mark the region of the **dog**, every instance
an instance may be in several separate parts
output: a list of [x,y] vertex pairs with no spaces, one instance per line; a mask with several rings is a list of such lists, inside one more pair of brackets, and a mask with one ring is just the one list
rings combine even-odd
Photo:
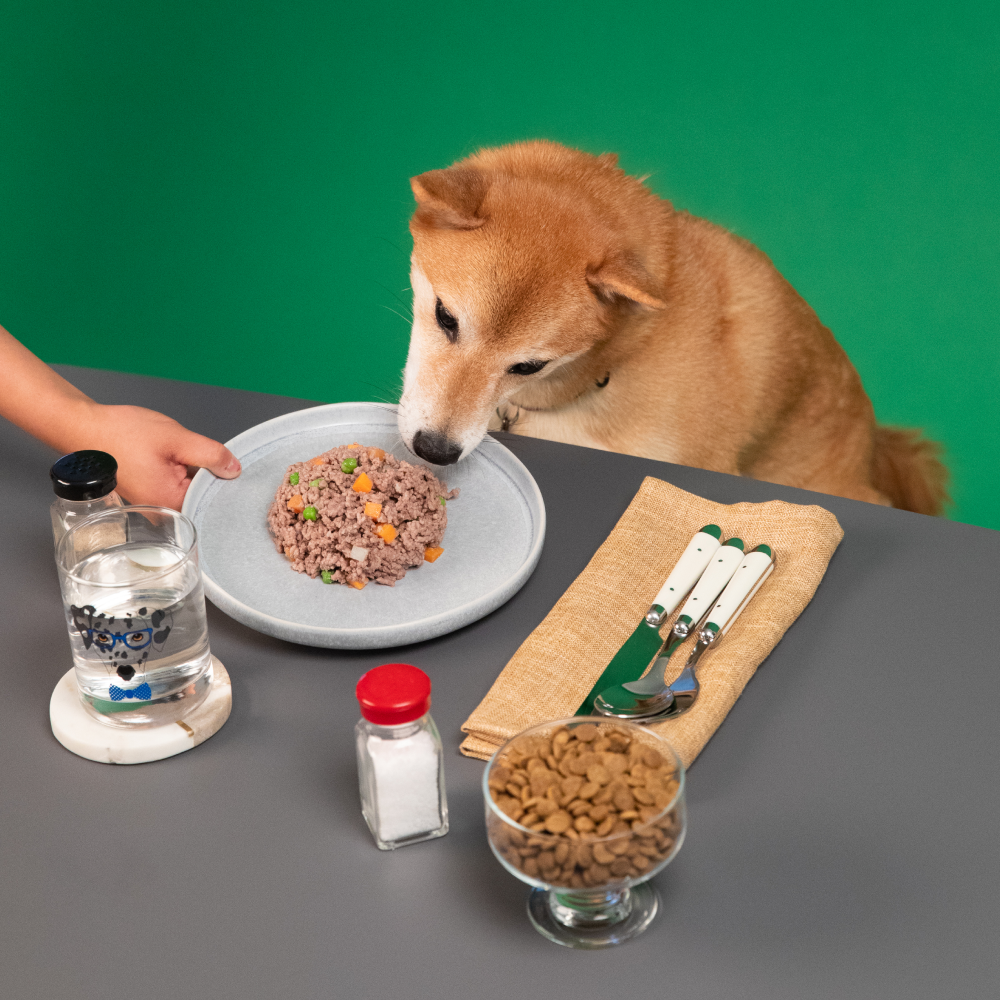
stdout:
[[762,251],[747,241],[674,207],[618,167],[615,154],[595,156],[543,140],[482,150],[450,167],[411,178],[417,208],[411,217],[413,322],[399,411],[399,431],[409,450],[426,461],[441,466],[461,460],[492,429],[688,465],[929,514],[944,509],[947,476],[936,445],[912,430],[877,425],[859,375],[833,336]]

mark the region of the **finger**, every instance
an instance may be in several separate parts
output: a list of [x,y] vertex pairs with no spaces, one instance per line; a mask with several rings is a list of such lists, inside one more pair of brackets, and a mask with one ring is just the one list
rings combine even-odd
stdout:
[[184,465],[207,469],[219,478],[234,479],[240,475],[241,465],[237,458],[222,444],[204,436],[183,429],[183,437],[174,450],[176,460]]

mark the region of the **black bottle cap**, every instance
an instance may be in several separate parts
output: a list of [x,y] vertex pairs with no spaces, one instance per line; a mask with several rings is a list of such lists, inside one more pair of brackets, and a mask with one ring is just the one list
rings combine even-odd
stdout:
[[113,491],[117,484],[116,476],[118,467],[115,459],[105,452],[93,450],[82,450],[62,456],[52,467],[50,473],[55,494],[62,499],[73,501],[87,501],[99,499]]

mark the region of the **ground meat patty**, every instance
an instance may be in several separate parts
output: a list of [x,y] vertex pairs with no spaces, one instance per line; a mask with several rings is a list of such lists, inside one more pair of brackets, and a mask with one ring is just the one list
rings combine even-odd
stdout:
[[[427,469],[399,460],[381,449],[351,445],[334,448],[313,459],[289,466],[268,513],[268,524],[278,551],[286,556],[295,571],[360,588],[371,580],[392,587],[408,570],[424,563],[426,549],[440,548],[447,522],[446,501],[457,497],[459,489],[450,490]],[[379,525],[391,525],[399,532],[389,544],[377,533]],[[363,473],[371,480],[372,489],[363,493],[352,489]],[[365,512],[366,503],[382,505],[376,519]],[[341,470],[345,459],[356,459],[357,467],[347,474]]]

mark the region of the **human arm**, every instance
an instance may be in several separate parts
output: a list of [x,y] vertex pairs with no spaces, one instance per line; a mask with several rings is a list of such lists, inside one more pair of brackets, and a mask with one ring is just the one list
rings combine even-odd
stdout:
[[118,462],[118,492],[132,503],[150,503],[179,509],[190,482],[189,468],[205,468],[220,478],[233,479],[241,473],[240,463],[222,444],[188,430],[174,420],[155,411],[136,406],[99,404],[76,389],[0,326],[0,415],[62,454],[83,449],[97,449],[111,454]]

